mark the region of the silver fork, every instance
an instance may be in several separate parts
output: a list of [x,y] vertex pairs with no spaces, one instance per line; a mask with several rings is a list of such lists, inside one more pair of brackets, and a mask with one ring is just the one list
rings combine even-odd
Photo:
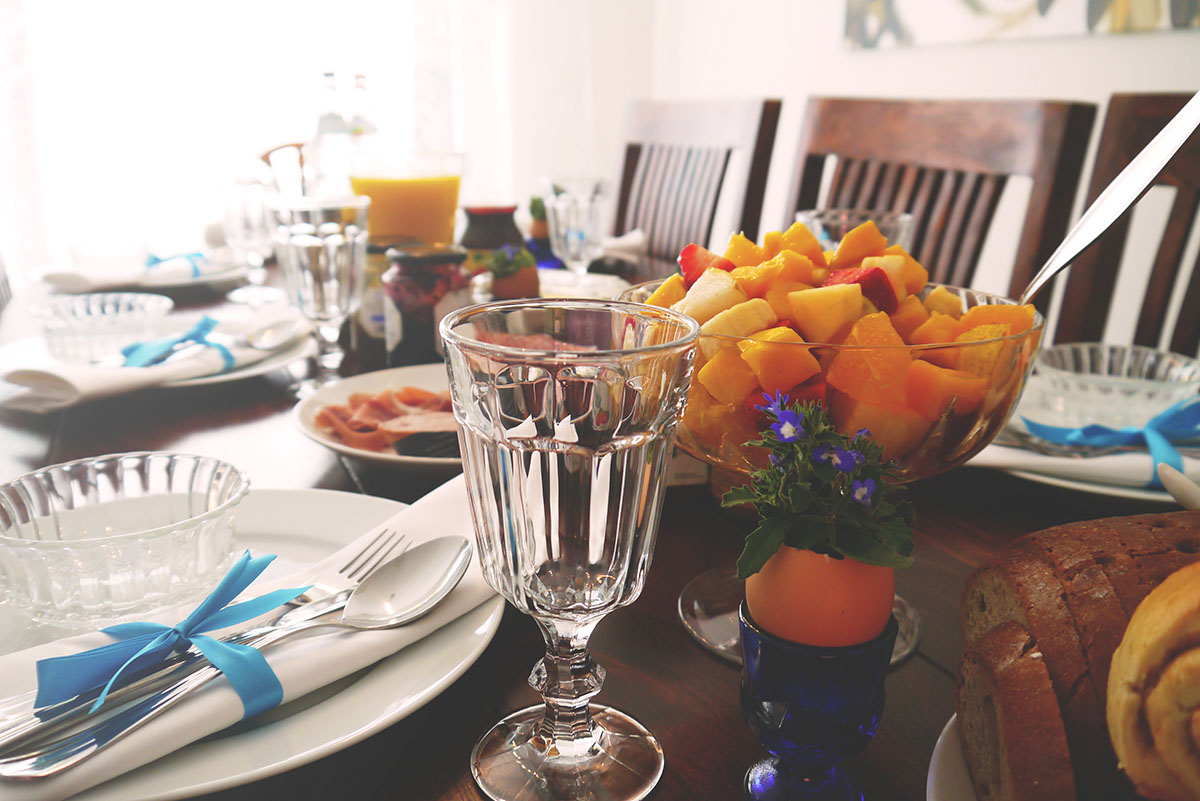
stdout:
[[[291,625],[309,620],[342,608],[354,587],[387,560],[407,550],[407,536],[393,529],[384,529],[332,572],[315,577],[309,591],[290,602],[291,607],[269,621],[269,625]],[[6,720],[0,726],[0,753],[27,746],[55,735],[84,717],[99,696],[101,688],[97,687],[66,701]],[[189,675],[207,663],[199,653],[189,650],[134,674],[125,682],[109,691],[105,704],[111,708],[137,697],[147,695]],[[253,636],[252,629],[244,628],[221,637],[224,642],[243,643]],[[11,700],[29,703],[37,693],[30,692]]]

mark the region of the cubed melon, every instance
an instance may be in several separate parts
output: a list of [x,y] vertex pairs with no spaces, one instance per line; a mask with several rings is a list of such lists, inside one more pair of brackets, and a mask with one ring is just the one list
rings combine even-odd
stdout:
[[760,391],[758,380],[750,366],[741,358],[740,351],[736,348],[722,348],[715,353],[713,357],[697,371],[696,378],[708,393],[722,404],[739,404],[752,393]]
[[866,428],[871,439],[883,448],[882,457],[885,461],[902,457],[910,453],[919,446],[932,426],[931,422],[910,409],[868,403],[836,390],[829,390],[829,405],[832,422],[840,433],[851,436]]
[[987,388],[987,381],[968,372],[941,367],[917,358],[910,366],[906,384],[906,393],[909,406],[927,420],[938,421],[953,401],[953,415],[969,414],[978,408]]
[[645,302],[649,305],[667,308],[680,301],[685,297],[687,289],[682,275],[676,273],[664,280]]
[[[912,345],[929,345],[954,343],[962,332],[961,323],[955,318],[941,312],[932,311],[927,320],[912,331],[908,339]],[[916,356],[944,367],[953,368],[957,365],[960,349],[955,347],[921,349]]]
[[857,283],[824,286],[791,292],[787,296],[792,311],[791,318],[806,341],[812,343],[835,344],[840,342],[861,314],[863,299],[861,288]]
[[931,312],[939,312],[957,319],[961,318],[963,311],[963,304],[960,298],[942,286],[937,286],[924,298],[925,307]]
[[820,371],[820,365],[807,347],[801,347],[804,343],[803,338],[789,327],[780,326],[755,333],[750,340],[744,340],[738,343],[742,357],[755,373],[759,384],[765,392],[773,394],[777,391],[785,391],[807,380]]

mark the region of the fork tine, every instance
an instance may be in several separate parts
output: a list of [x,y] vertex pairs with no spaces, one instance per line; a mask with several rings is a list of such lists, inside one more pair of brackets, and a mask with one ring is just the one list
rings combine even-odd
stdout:
[[384,529],[368,543],[337,572],[350,577],[367,561],[382,548],[387,547],[399,533],[392,529]]
[[[407,546],[405,542],[408,536],[402,535],[388,547],[359,568],[349,577],[356,580],[361,580],[372,573],[395,553],[397,555],[407,550]],[[399,547],[399,551],[395,550]]]

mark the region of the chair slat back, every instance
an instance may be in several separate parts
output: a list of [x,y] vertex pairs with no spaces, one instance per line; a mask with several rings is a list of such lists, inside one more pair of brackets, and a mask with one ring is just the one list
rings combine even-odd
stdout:
[[[909,212],[916,217],[912,253],[929,270],[932,281],[969,286],[1009,176],[1022,175],[1033,180],[1010,280],[1010,292],[1019,292],[1065,233],[1096,108],[1089,104],[1049,101],[888,100],[814,97],[807,104],[785,227],[795,212],[807,208],[838,207]],[[823,177],[830,161],[835,161],[826,192],[822,194]]]
[[[1155,253],[1125,253],[1131,218],[1137,206],[1122,216],[1071,264],[1055,331],[1055,341],[1103,341],[1123,259],[1129,261],[1125,268],[1145,270],[1145,290],[1134,332],[1134,343],[1156,348],[1163,343],[1170,350],[1194,356],[1200,348],[1200,263],[1185,263],[1186,246],[1193,232],[1200,198],[1200,131],[1194,133],[1151,184],[1172,187],[1176,193]],[[1154,94],[1113,94],[1108,105],[1087,193],[1087,203],[1091,203],[1191,97],[1191,93],[1158,93]],[[1182,305],[1172,330],[1166,331],[1173,292],[1178,281],[1188,275]]]
[[748,237],[757,238],[768,169],[781,105],[779,100],[737,99],[724,101],[637,101],[631,104],[625,126],[625,148],[614,222],[615,235],[640,228],[646,234],[648,255],[672,261],[688,243],[709,244],[720,209],[727,204],[733,212],[723,226],[744,231]]

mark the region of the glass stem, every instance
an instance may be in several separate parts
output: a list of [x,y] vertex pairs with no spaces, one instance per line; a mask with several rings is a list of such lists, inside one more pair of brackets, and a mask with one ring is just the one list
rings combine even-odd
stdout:
[[588,706],[590,699],[600,691],[605,677],[605,670],[594,662],[588,649],[588,641],[599,619],[576,621],[536,618],[546,643],[546,655],[534,668],[529,678],[530,685],[542,694],[545,702],[545,712],[535,737],[535,745],[546,752],[576,759],[586,757],[595,747],[593,725]]
[[318,352],[316,356],[317,366],[317,380],[323,383],[328,380],[336,379],[336,374],[342,363],[345,355],[339,343],[341,328],[340,321],[329,321],[315,323],[315,334],[318,346]]

